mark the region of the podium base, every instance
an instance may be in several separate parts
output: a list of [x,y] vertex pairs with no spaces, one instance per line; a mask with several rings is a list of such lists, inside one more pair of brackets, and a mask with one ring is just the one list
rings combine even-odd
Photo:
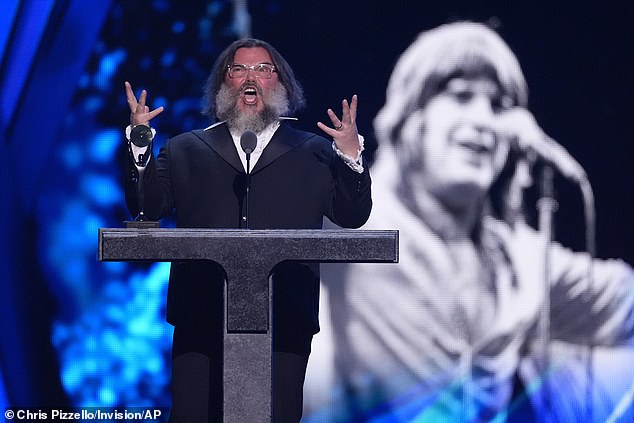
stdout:
[[134,220],[136,221],[124,221],[124,227],[126,228],[141,229],[160,228],[160,222],[158,221],[138,221]]

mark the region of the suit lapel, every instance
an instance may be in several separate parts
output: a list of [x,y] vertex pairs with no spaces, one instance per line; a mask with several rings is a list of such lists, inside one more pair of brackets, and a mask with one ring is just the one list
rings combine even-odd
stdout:
[[270,164],[284,154],[300,145],[313,135],[306,132],[301,132],[296,130],[282,122],[280,126],[271,139],[271,140],[262,153],[251,173],[255,173],[261,170]]
[[[255,173],[263,169],[284,154],[300,145],[312,136],[313,134],[296,130],[282,122],[280,126],[262,153],[251,173]],[[236,150],[235,145],[226,124],[220,124],[209,129],[192,131],[193,134],[199,138],[224,159],[227,163],[240,172],[244,172],[244,168]]]
[[226,161],[227,163],[240,172],[244,172],[244,168],[236,150],[235,145],[226,124],[220,124],[209,129],[203,130],[193,131],[194,134],[204,142]]

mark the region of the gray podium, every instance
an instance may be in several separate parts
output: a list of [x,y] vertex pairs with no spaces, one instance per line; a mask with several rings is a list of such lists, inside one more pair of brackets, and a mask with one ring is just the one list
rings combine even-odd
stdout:
[[324,230],[139,229],[99,229],[99,261],[149,261],[210,260],[223,267],[227,275],[225,290],[225,312],[223,383],[224,422],[233,423],[271,423],[272,411],[271,385],[272,339],[271,317],[272,298],[269,275],[274,266],[285,260],[324,262],[373,262],[396,263],[398,259],[398,231]]

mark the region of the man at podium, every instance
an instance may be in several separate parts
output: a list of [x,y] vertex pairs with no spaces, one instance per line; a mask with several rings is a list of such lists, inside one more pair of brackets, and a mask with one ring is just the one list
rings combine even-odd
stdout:
[[[325,216],[342,227],[357,228],[365,223],[371,210],[370,177],[362,162],[363,138],[358,135],[356,124],[357,97],[343,101],[341,118],[329,108],[327,113],[333,127],[318,123],[319,128],[334,140],[292,128],[287,117],[305,105],[302,89],[285,59],[268,43],[255,39],[242,39],[231,44],[217,58],[206,85],[204,111],[215,123],[206,128],[183,133],[167,141],[157,157],[153,157],[151,141],[155,133],[149,122],[163,111],[162,107],[150,111],[147,102],[147,92],[143,90],[137,99],[129,83],[124,84],[130,111],[130,125],[126,130],[130,153],[125,181],[126,199],[130,212],[136,216],[141,210],[147,219],[159,219],[174,214],[177,227],[186,228],[319,229]],[[221,268],[210,262],[179,262],[171,265],[167,304],[167,321],[174,325],[172,403],[171,421],[219,421],[222,414],[222,361],[224,276]],[[304,377],[313,334],[318,331],[319,264],[289,263],[280,265],[273,271],[273,408],[275,422],[297,422],[301,418]]]

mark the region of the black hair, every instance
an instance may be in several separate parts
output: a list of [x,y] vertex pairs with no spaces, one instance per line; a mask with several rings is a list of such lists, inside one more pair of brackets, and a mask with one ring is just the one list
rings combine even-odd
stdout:
[[286,88],[289,105],[289,113],[292,114],[304,107],[305,101],[301,85],[295,76],[289,64],[275,48],[268,43],[258,39],[250,38],[246,38],[235,41],[231,44],[219,55],[214,64],[204,87],[203,108],[202,112],[213,119],[217,117],[216,112],[215,98],[221,86],[224,82],[228,66],[232,64],[236,51],[241,48],[263,48],[268,52],[275,67],[280,83]]

